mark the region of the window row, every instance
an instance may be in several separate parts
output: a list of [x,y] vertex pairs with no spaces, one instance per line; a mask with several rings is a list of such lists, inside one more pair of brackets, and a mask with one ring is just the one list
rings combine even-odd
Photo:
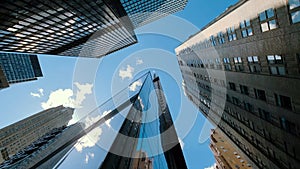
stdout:
[[[293,106],[292,107],[292,102],[290,97],[281,95],[275,93],[274,96],[276,105],[283,108],[287,109],[292,110]],[[253,88],[254,95],[256,99],[267,102],[267,98],[265,90],[257,89],[258,88]],[[240,90],[240,94],[241,93],[248,96],[250,95],[248,86],[243,85],[239,85]],[[236,83],[230,82],[228,84],[229,89],[235,91],[237,91]],[[240,102],[239,100],[238,102]]]
[[[236,27],[233,26],[226,29],[226,32],[220,31],[222,32],[217,33],[217,35],[211,35],[209,39],[199,43],[197,46],[200,46],[204,48],[225,44],[227,40],[229,42],[236,40],[237,40],[237,36]],[[278,18],[276,13],[276,9],[270,8],[258,14],[258,20],[260,27],[261,32],[266,32],[272,30],[273,30],[279,27],[278,22]],[[300,0],[289,0],[288,7],[289,5],[289,16],[292,24],[300,23]],[[254,35],[253,28],[252,24],[250,19],[245,19],[239,23],[239,27],[242,39],[243,38],[244,38]],[[182,52],[186,52],[184,49]],[[226,35],[227,37],[224,36]]]

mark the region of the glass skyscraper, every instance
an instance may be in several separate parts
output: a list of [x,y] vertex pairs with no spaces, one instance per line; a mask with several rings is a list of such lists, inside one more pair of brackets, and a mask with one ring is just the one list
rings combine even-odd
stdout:
[[[75,124],[82,124],[82,129],[78,128],[71,132],[63,133],[57,141],[51,141],[51,144],[55,147],[47,146],[47,153],[38,153],[44,151],[37,148],[37,153],[34,153],[30,156],[9,165],[13,166],[17,168],[21,166],[24,168],[36,168],[46,164],[50,164],[49,161],[56,161],[57,154],[61,152],[65,152],[57,164],[51,164],[51,167],[58,168],[97,168],[104,169],[108,168],[123,169],[185,169],[187,168],[180,144],[166,100],[160,82],[159,77],[153,76],[149,73],[147,73],[136,81],[141,81],[142,85],[137,90],[133,91],[128,88],[123,89],[113,97],[95,109],[80,120]],[[75,160],[82,155],[84,155],[86,160]],[[85,152],[89,157],[85,156]]]
[[124,8],[132,22],[135,28],[140,27],[154,21],[166,16],[184,9],[186,5],[188,0],[175,0],[177,1],[171,0],[146,0],[148,1],[142,0],[141,1],[135,0],[121,0],[121,2]]
[[[38,59],[37,55],[24,54],[10,53],[0,53],[0,69],[2,70],[4,77],[1,81],[3,83],[7,83],[9,84],[23,82],[28,81],[35,80],[38,78],[36,77],[41,77],[43,76]],[[5,87],[9,87],[7,86],[2,86]]]

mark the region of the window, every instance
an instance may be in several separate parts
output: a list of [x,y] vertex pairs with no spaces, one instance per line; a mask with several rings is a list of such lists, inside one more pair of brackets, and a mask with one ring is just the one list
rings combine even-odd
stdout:
[[241,103],[239,99],[235,97],[232,97],[232,103],[238,106],[241,106]]
[[236,71],[243,71],[244,69],[242,62],[243,64],[242,59],[241,57],[235,57],[234,60],[235,67]]
[[264,32],[275,29],[278,27],[277,24],[276,17],[274,9],[271,8],[259,14],[259,18],[262,32]]
[[300,0],[289,0],[289,7],[291,20],[293,24],[298,23],[300,22]]
[[244,102],[244,109],[249,112],[254,112],[254,110],[253,105],[252,105],[249,103]]
[[212,46],[216,46],[216,41],[214,36],[211,36],[210,39]]
[[258,108],[259,116],[263,119],[267,121],[272,122],[271,117],[271,116],[270,112],[268,112],[260,108]]
[[240,89],[242,94],[249,95],[249,91],[247,86],[241,85],[240,84]]
[[228,40],[228,41],[232,41],[237,39],[234,27],[230,27],[232,28],[227,28]]
[[256,98],[260,100],[266,101],[266,95],[264,90],[254,89],[255,95]]
[[280,120],[281,127],[285,130],[294,134],[296,134],[296,125],[293,123],[287,120],[286,119],[285,117],[281,117]]
[[276,105],[284,108],[289,109],[291,110],[292,108],[291,100],[290,97],[280,95],[276,94],[275,95]]
[[218,69],[222,69],[221,65],[220,62],[221,64],[220,58],[216,58],[215,61],[217,70]]
[[260,67],[258,56],[250,56],[247,58],[248,62],[249,69],[251,73],[257,73],[261,72],[261,65]]
[[278,55],[268,55],[267,58],[269,65],[270,73],[273,75],[285,75],[286,73],[285,67],[282,56]]
[[244,20],[244,21],[240,23],[240,27],[243,39],[244,38],[250,36],[254,35],[253,34],[252,27],[251,29],[251,24],[250,20]]
[[221,32],[218,33],[218,38],[219,44],[224,44],[225,42],[224,34]]
[[232,70],[230,63],[230,58],[223,58],[224,65],[224,69],[227,70]]
[[236,87],[234,83],[230,82],[229,83],[229,88],[234,91],[236,91]]

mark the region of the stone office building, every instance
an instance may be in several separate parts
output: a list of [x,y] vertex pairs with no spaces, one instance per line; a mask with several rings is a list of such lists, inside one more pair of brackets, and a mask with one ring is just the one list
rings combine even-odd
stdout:
[[37,140],[42,136],[50,131],[55,128],[60,128],[58,127],[66,126],[71,119],[74,111],[74,109],[61,106],[51,108],[43,111],[27,118],[10,125],[0,130],[0,148],[1,152],[0,157],[0,163],[4,161],[9,159],[9,157],[15,154],[33,142]]
[[300,128],[299,124],[300,116],[300,94],[299,90],[300,80],[300,0],[267,0],[263,1],[257,0],[242,0],[229,8],[197,33],[191,37],[176,49],[176,53],[184,81],[184,86],[187,96],[212,123],[218,126],[221,130],[243,153],[247,160],[255,168],[278,168],[295,169],[300,167]]

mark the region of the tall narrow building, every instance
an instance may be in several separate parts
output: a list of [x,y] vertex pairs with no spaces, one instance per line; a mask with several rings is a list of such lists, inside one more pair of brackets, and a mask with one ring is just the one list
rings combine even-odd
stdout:
[[184,81],[184,86],[187,96],[194,104],[212,123],[219,127],[223,134],[235,144],[243,154],[248,162],[255,168],[278,169],[295,169],[300,168],[300,127],[299,123],[300,117],[300,94],[299,90],[300,82],[300,14],[300,0],[241,0],[224,12],[177,48],[176,53]]
[[12,53],[0,53],[0,88],[4,88],[9,86],[9,84],[18,83],[28,81],[37,80],[37,77],[41,77],[43,76],[41,68],[38,59],[37,55],[24,54]]
[[[186,169],[187,167],[179,141],[167,103],[160,82],[159,77],[152,78],[150,73],[146,73],[143,77],[136,81],[142,81],[142,86],[137,90],[131,93],[129,98],[124,99],[124,95],[128,95],[129,87],[112,97],[118,101],[110,99],[99,107],[87,115],[81,122],[85,123],[84,130],[80,131],[72,136],[64,138],[64,144],[57,146],[55,151],[39,160],[43,161],[35,164],[34,168],[41,166],[45,162],[54,158],[57,153],[65,151],[65,149],[77,142],[77,146],[86,145],[81,139],[85,140],[89,140],[86,148],[97,158],[95,162],[86,162],[82,165],[86,167],[93,166],[102,169],[110,168],[121,169],[144,169],[159,168]],[[81,162],[75,163],[70,163],[70,161],[74,161],[74,157],[83,154],[80,152],[87,151],[82,148],[78,151],[75,146],[56,166],[61,168],[80,167]],[[115,135],[111,135],[111,131],[105,132],[107,122],[110,123],[109,128],[115,128],[114,122],[121,126],[116,128]],[[96,135],[95,139],[89,138],[87,134],[91,132]],[[109,146],[100,148],[103,142],[110,142]],[[108,106],[110,110],[106,114],[98,115],[103,110],[107,110]],[[104,150],[101,148],[109,148]],[[98,137],[100,133],[101,138]],[[93,119],[91,124],[91,119]]]
[[37,140],[42,136],[50,131],[55,128],[59,128],[67,125],[72,118],[73,113],[75,109],[61,106],[56,107],[48,109],[17,122],[6,127],[0,130],[0,152],[1,150],[0,159],[0,163],[5,160],[9,160],[11,156],[22,150],[33,142]]

